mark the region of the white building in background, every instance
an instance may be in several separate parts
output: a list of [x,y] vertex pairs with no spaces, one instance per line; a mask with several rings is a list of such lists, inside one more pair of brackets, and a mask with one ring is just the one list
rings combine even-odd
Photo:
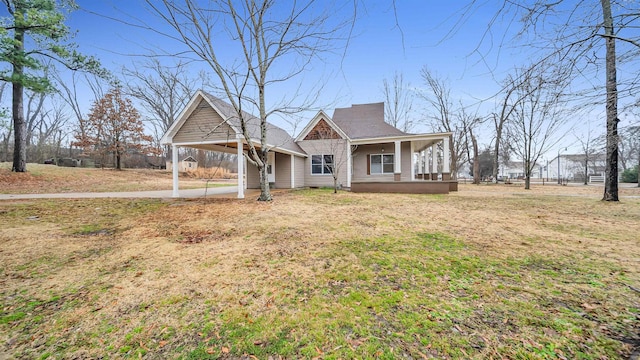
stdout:
[[[525,174],[524,165],[524,161],[510,161],[500,165],[498,173],[499,178],[506,179],[524,179]],[[531,175],[531,179],[541,179],[542,177],[543,167],[537,163],[533,167]]]
[[[559,178],[574,182],[583,182],[585,175],[585,154],[561,154],[548,162],[548,165],[544,167],[543,176],[549,180],[556,180]],[[593,154],[589,156],[587,164],[587,175],[590,176],[594,175],[599,176],[604,175],[605,167],[605,154]]]

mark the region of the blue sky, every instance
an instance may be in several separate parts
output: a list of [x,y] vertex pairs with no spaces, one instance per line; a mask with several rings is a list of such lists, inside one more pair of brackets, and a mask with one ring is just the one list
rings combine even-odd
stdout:
[[[478,13],[451,37],[443,41],[451,28],[457,12],[467,2],[461,1],[446,2],[438,1],[400,1],[396,3],[398,26],[391,0],[361,2],[357,7],[358,17],[346,52],[323,56],[326,60],[301,76],[302,81],[323,81],[325,94],[319,103],[334,104],[339,107],[349,106],[353,103],[383,102],[382,83],[384,78],[390,79],[396,71],[403,73],[406,80],[416,87],[421,87],[420,69],[425,65],[450,82],[453,90],[462,98],[481,98],[493,94],[498,88],[487,72],[486,66],[477,63],[469,55],[480,40],[481,31],[486,28],[487,18],[493,14],[492,8],[486,8],[486,13]],[[165,24],[150,15],[141,1],[106,1],[79,0],[78,4],[84,9],[73,14],[69,25],[78,31],[76,39],[85,53],[97,55],[107,67],[115,70],[141,58],[136,56],[158,48],[178,48],[180,45],[147,31],[105,18],[110,17],[137,24],[140,19],[159,28],[166,28]]]
[[[312,68],[287,86],[294,88],[301,83],[314,84],[320,82],[324,85],[318,105],[331,104],[327,111],[330,115],[334,107],[347,107],[353,103],[383,102],[382,79],[391,79],[395,71],[402,72],[406,80],[417,90],[424,86],[419,72],[424,66],[448,81],[455,101],[459,100],[484,116],[494,108],[490,99],[478,107],[471,106],[494,95],[500,87],[496,84],[515,66],[524,65],[529,55],[524,47],[510,45],[509,36],[520,26],[503,19],[494,24],[490,36],[484,38],[480,52],[491,54],[482,62],[475,49],[481,43],[489,22],[502,1],[494,0],[481,1],[470,14],[463,11],[469,1],[455,0],[450,1],[396,0],[394,13],[393,0],[365,0],[358,2],[358,16],[346,52],[324,55],[324,61],[315,63]],[[142,0],[76,0],[81,9],[71,14],[68,24],[77,34],[75,39],[83,53],[96,56],[108,68],[117,73],[123,67],[129,67],[150,52],[179,51],[183,46],[151,31],[127,24],[145,24],[160,31],[167,31],[167,25],[149,12]],[[424,119],[429,110],[423,101],[415,101],[415,118]],[[588,116],[596,122],[591,128],[605,129],[601,109]],[[557,145],[563,147],[575,145],[575,138],[567,134],[577,131],[565,128],[566,137]],[[480,141],[485,145],[490,142],[490,131],[485,131]],[[418,131],[429,131],[428,126],[424,125],[414,129]],[[506,40],[499,49],[500,37],[506,33]],[[294,131],[288,123],[278,123],[285,128]],[[287,88],[279,88],[276,92],[287,93]],[[194,64],[194,74],[202,68]],[[586,126],[575,126],[578,132]],[[336,12],[337,19],[345,14]],[[297,132],[305,125],[297,125]],[[172,58],[164,58],[170,64]]]

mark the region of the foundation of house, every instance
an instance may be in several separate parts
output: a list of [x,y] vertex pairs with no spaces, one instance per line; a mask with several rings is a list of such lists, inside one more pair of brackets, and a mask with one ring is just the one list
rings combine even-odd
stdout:
[[426,194],[447,194],[452,191],[458,191],[458,182],[455,180],[451,180],[447,181],[410,181],[374,182],[352,182],[351,187],[351,192],[389,193],[403,193]]

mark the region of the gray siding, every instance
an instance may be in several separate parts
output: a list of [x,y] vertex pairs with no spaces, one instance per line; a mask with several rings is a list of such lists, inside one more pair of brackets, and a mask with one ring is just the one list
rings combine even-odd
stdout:
[[275,155],[275,188],[283,189],[284,188],[291,188],[291,156],[287,154],[277,153]]
[[295,156],[295,165],[294,169],[295,173],[295,184],[294,184],[296,188],[299,188],[307,186],[305,183],[305,169],[306,159],[302,157]]
[[412,164],[411,143],[409,142],[401,142],[401,181],[412,181],[411,174],[412,168]]
[[250,189],[259,189],[260,187],[260,180],[259,173],[257,167],[250,162],[247,161],[246,177],[247,181],[247,188]]
[[196,142],[218,140],[231,140],[235,139],[235,133],[228,124],[224,123],[223,118],[214,110],[210,106],[206,101],[202,100],[197,107],[181,127],[173,138],[174,143]]
[[[333,176],[330,174],[325,174],[319,175],[311,173],[312,155],[334,155],[334,161],[336,165],[338,177],[338,184],[342,184],[342,186],[347,186],[347,144],[346,140],[340,139],[328,139],[324,140],[304,140],[297,143],[309,156],[305,159],[304,168],[304,186],[319,187],[333,187]],[[296,172],[299,170],[296,167]]]
[[[395,144],[393,143],[387,143],[368,145],[359,145],[353,155],[353,174],[352,181],[356,182],[363,181],[394,181],[394,174],[375,174],[367,175],[367,155],[376,154],[393,154],[395,149]],[[401,142],[401,181],[411,181],[411,142]]]

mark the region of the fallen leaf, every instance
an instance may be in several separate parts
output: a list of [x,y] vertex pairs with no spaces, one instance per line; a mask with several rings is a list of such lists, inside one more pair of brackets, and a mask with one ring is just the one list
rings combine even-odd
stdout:
[[228,347],[224,347],[224,345],[221,349],[222,353],[229,353],[229,349]]

